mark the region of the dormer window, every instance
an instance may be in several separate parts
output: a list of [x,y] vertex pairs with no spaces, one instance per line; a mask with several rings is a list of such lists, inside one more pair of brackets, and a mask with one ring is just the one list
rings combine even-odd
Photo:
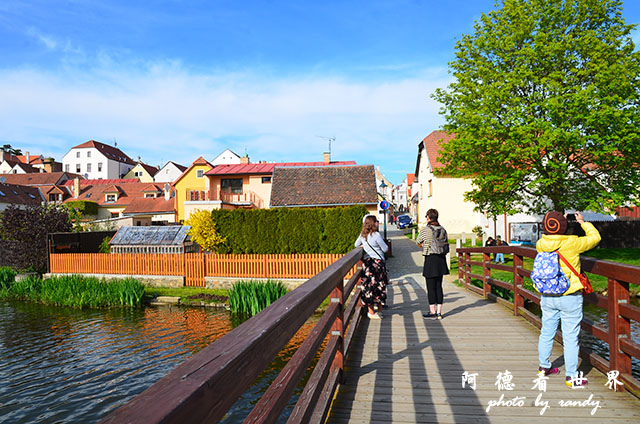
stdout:
[[116,202],[117,198],[117,195],[115,194],[106,194],[105,197],[105,202],[109,203],[113,203]]
[[144,196],[146,198],[156,198],[156,197],[155,193],[149,192],[151,193],[145,193]]

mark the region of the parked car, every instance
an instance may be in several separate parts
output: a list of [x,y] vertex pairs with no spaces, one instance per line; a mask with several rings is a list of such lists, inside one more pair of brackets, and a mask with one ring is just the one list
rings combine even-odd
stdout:
[[399,217],[398,215],[396,222],[397,228],[401,229],[405,228],[410,227],[413,225],[411,217],[408,215],[400,215]]

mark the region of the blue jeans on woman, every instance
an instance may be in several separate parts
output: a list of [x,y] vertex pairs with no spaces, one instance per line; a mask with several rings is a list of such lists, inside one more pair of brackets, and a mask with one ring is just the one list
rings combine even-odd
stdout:
[[505,263],[504,256],[504,254],[502,253],[496,253],[495,260],[496,263],[500,262],[501,263]]
[[549,359],[552,353],[553,343],[558,326],[560,320],[561,326],[564,349],[565,372],[567,377],[576,377],[577,373],[579,349],[578,338],[580,330],[580,326],[583,316],[583,297],[581,291],[577,292],[569,295],[559,296],[548,296],[542,295],[540,303],[542,311],[542,326],[538,344],[539,360],[539,365],[544,368],[550,368],[552,364]]

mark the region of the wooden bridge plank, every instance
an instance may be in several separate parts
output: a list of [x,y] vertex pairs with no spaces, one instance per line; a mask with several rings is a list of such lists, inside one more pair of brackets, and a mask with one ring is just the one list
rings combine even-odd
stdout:
[[[545,423],[568,419],[578,419],[583,422],[637,423],[640,418],[640,401],[626,392],[613,392],[606,387],[607,377],[586,363],[580,366],[590,381],[586,390],[571,390],[565,387],[562,347],[555,343],[552,358],[561,367],[561,374],[548,379],[546,392],[542,393],[542,399],[549,400],[550,408],[541,416],[539,407],[532,405],[540,391],[532,389],[538,365],[537,342],[540,330],[506,308],[449,283],[445,283],[444,320],[425,320],[421,314],[428,309],[421,268],[421,257],[408,247],[402,238],[393,237],[395,259],[389,261],[392,283],[388,288],[388,309],[383,312],[384,318],[380,321],[364,320],[352,342],[353,346],[346,360],[345,382],[339,388],[328,418],[328,423],[416,423],[512,423],[516,422]],[[490,400],[497,400],[503,393],[506,400],[517,396],[526,397],[524,406],[518,408],[494,407],[487,413],[486,409]],[[591,395],[600,402],[600,407],[593,416],[590,407],[559,407],[558,400],[585,401]],[[514,391],[499,391],[495,385],[498,373],[511,372],[515,386]],[[462,388],[461,380],[463,371],[478,373],[477,389]]]

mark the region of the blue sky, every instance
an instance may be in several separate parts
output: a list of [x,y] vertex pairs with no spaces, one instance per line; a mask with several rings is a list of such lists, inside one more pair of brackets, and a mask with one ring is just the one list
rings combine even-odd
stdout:
[[[449,85],[447,63],[453,59],[455,42],[464,33],[469,33],[481,13],[494,9],[494,0],[408,1],[137,1],[57,0],[25,1],[0,1],[0,143],[60,159],[71,147],[92,139],[112,144],[114,140],[130,156],[156,166],[171,160],[187,165],[201,155],[210,161],[227,147],[239,154],[248,153],[252,161],[319,161],[328,147],[327,137],[336,137],[331,147],[333,160],[355,160],[360,164],[377,164],[393,183],[399,184],[407,173],[415,171],[417,147],[422,138],[443,124],[438,105],[429,96],[436,88]],[[640,23],[640,2],[626,0],[624,16],[628,23]]]

